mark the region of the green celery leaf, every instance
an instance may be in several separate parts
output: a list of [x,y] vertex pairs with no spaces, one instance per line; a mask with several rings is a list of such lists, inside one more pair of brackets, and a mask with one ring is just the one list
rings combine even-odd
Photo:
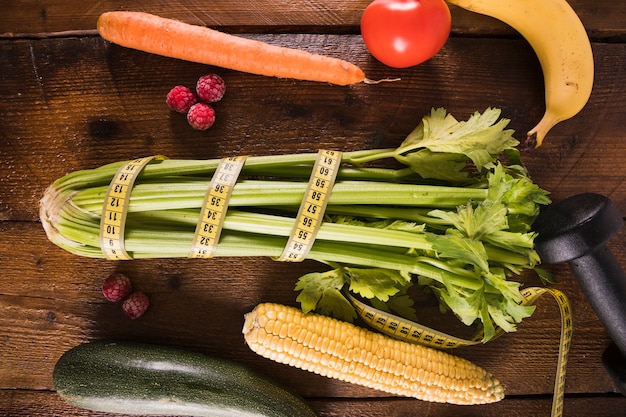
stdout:
[[346,225],[359,226],[364,226],[367,224],[362,220],[357,219],[351,216],[343,215],[333,215],[331,216],[327,216],[325,220],[333,223]]
[[421,233],[425,230],[426,226],[425,224],[402,220],[389,219],[372,221],[367,221],[344,215],[340,215],[336,216],[328,216],[326,220],[338,224],[369,227],[380,229],[384,229],[404,231],[414,233]]
[[513,302],[510,300],[501,300],[499,301],[490,301],[488,304],[489,313],[495,324],[507,332],[512,332],[516,331],[515,323],[520,323],[523,319],[531,316],[535,309],[534,305],[526,306]]
[[376,298],[384,302],[388,301],[390,297],[396,294],[411,281],[409,277],[399,271],[375,268],[370,269],[366,268],[345,268],[347,279],[349,283],[349,290],[365,298],[369,299]]
[[447,210],[443,210],[438,209],[432,210],[428,213],[429,216],[437,218],[445,221],[453,226],[460,231],[464,233],[464,229],[465,229],[463,221],[461,217],[458,212]]
[[[469,306],[473,309],[475,320],[470,323],[465,323],[468,325],[474,323],[477,319],[481,322],[483,329],[483,337],[482,341],[485,342],[491,339],[495,335],[496,331],[491,315],[489,313],[489,303],[484,290],[484,286],[467,296],[465,300]],[[466,318],[469,322],[470,315]]]
[[442,299],[448,308],[466,325],[471,325],[479,318],[480,308],[483,301],[483,286],[468,295],[459,291],[456,287],[444,281],[444,287],[432,288],[435,290],[435,294]]
[[469,175],[467,169],[467,157],[464,155],[448,153],[439,153],[433,152],[428,149],[423,149],[418,152],[412,152],[405,155],[399,155],[395,158],[403,164],[412,167],[410,168],[423,178],[433,178],[454,183],[460,183],[467,182]]
[[551,201],[548,196],[548,192],[542,189],[527,178],[518,178],[512,185],[508,191],[503,197],[503,202],[512,211],[517,214],[522,214],[531,217],[538,215],[538,205],[548,205]]
[[517,282],[507,280],[504,271],[499,268],[492,268],[492,270],[484,274],[483,275],[486,283],[497,289],[502,296],[506,299],[511,300],[515,303],[518,303],[522,301],[522,297],[519,290],[521,284]]
[[473,225],[473,229],[469,236],[478,239],[482,238],[486,235],[502,230],[508,229],[507,214],[507,209],[503,204],[485,200],[474,210]]
[[536,235],[535,233],[517,233],[500,230],[492,233],[484,237],[484,241],[520,254],[529,254],[529,252],[533,251],[534,245],[534,239]]
[[517,323],[520,323],[523,319],[531,316],[536,309],[536,305],[524,305],[517,303],[515,303],[510,300],[506,300],[506,306],[503,310],[507,312],[512,319]]
[[400,220],[396,220],[391,222],[384,227],[385,229],[396,230],[414,233],[423,233],[426,228],[426,224]]
[[444,235],[430,234],[427,235],[427,240],[432,243],[434,250],[439,253],[439,258],[445,258],[464,263],[474,265],[484,271],[488,271],[489,267],[487,259],[487,254],[483,244],[479,241],[467,238],[451,231]]
[[488,200],[500,202],[506,206],[508,213],[509,230],[515,232],[526,232],[530,230],[530,227],[534,219],[539,214],[539,205],[548,205],[551,201],[547,192],[534,183],[527,176],[517,173],[499,163],[488,177],[489,184],[488,193]]
[[324,272],[312,272],[302,276],[298,280],[296,284],[295,291],[300,291],[296,300],[300,303],[302,310],[306,313],[317,310],[317,306],[321,299],[333,290],[340,291],[343,287],[345,283],[345,279],[341,269],[334,269]]
[[546,205],[550,203],[551,201],[548,196],[548,192],[542,189],[537,185],[533,183],[527,178],[523,178],[518,180],[511,188],[503,198],[503,202],[508,206],[514,208],[517,214],[524,214],[528,216],[536,216],[538,212],[538,204]]
[[511,332],[516,330],[515,323],[519,323],[522,319],[530,316],[534,311],[534,306],[525,306],[521,305],[522,298],[519,291],[520,283],[507,280],[503,270],[494,268],[489,274],[485,274],[485,282],[500,291],[500,295],[490,294],[486,301],[489,313],[493,321],[500,327],[507,332]]
[[352,322],[357,316],[354,307],[348,299],[343,294],[340,290],[331,287],[326,289],[323,294],[318,303],[316,310],[318,313],[336,318],[343,321]]
[[503,230],[508,227],[507,218],[507,209],[501,204],[488,200],[484,200],[474,209],[471,203],[464,206],[459,206],[456,213],[451,211],[435,210],[428,212],[430,216],[442,219],[451,223],[461,232],[470,239],[480,240],[484,236],[495,232],[499,230]]
[[487,305],[488,311],[490,316],[498,327],[502,328],[506,332],[512,332],[516,330],[515,324],[511,322],[507,316],[505,316],[501,309],[496,306],[492,305]]
[[505,169],[502,164],[498,163],[491,172],[487,175],[488,183],[488,193],[487,198],[488,200],[501,202],[504,196],[510,189],[514,180],[509,174],[508,176]]
[[483,337],[482,342],[485,343],[490,340],[495,336],[496,330],[492,317],[489,310],[490,306],[486,301],[482,301],[480,308],[480,319],[482,323],[483,327]]
[[558,281],[551,272],[541,267],[535,267],[533,270],[535,271],[541,280],[544,285],[550,284],[554,284],[558,283]]
[[[409,166],[423,177],[458,181],[470,177],[467,173],[460,172],[465,168],[467,162],[471,161],[477,170],[481,171],[492,166],[500,153],[515,148],[519,143],[513,136],[513,130],[505,129],[509,122],[509,119],[500,119],[500,109],[488,108],[482,113],[476,112],[466,121],[459,122],[442,108],[432,109],[430,114],[424,117],[419,125],[409,134],[396,151],[396,158],[401,162]],[[408,154],[414,154],[426,151],[427,157],[423,158]],[[444,157],[433,157],[433,154],[449,154]]]

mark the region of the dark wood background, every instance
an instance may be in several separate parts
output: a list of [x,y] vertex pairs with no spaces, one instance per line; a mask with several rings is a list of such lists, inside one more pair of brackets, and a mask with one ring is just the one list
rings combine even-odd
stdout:
[[[535,314],[519,326],[519,331],[482,346],[460,349],[454,352],[489,369],[506,384],[507,398],[498,404],[473,407],[441,405],[390,396],[269,362],[248,351],[241,336],[242,315],[259,302],[271,301],[295,305],[293,286],[299,275],[321,268],[314,261],[289,266],[266,259],[160,260],[121,262],[85,259],[67,253],[48,242],[38,219],[38,200],[49,183],[71,171],[152,154],[189,159],[216,158],[241,154],[259,155],[314,151],[322,147],[349,150],[396,146],[432,107],[445,107],[459,119],[490,106],[500,107],[520,138],[540,119],[544,109],[542,75],[534,52],[518,34],[499,22],[453,8],[453,33],[440,54],[422,65],[404,70],[387,69],[368,54],[359,36],[359,17],[368,0],[250,1],[101,1],[20,0],[3,3],[0,15],[0,416],[99,416],[64,404],[53,390],[51,374],[56,360],[65,350],[88,340],[108,338],[129,339],[177,346],[236,361],[297,389],[322,416],[498,416],[549,415],[556,363],[559,325],[557,304],[547,298],[540,300]],[[525,161],[536,183],[551,191],[554,202],[586,190],[605,194],[626,214],[626,3],[606,0],[571,0],[592,37],[597,79],[590,102],[578,116],[555,127],[542,147],[525,155]],[[155,56],[105,43],[94,30],[98,15],[107,10],[136,10],[145,11],[274,43],[344,58],[362,66],[369,78],[402,77],[400,82],[344,87],[256,76]],[[573,305],[575,328],[566,381],[565,416],[622,416],[626,403],[601,365],[600,355],[610,341],[566,265],[550,266]],[[199,76],[216,71],[227,82],[227,96],[216,106],[217,124],[207,132],[192,131],[182,116],[168,111],[163,98],[175,84],[193,85]],[[102,282],[112,271],[123,271],[152,298],[150,311],[136,322],[124,318],[118,306],[106,302],[99,291]],[[626,266],[626,232],[622,231],[609,244],[621,264]]]

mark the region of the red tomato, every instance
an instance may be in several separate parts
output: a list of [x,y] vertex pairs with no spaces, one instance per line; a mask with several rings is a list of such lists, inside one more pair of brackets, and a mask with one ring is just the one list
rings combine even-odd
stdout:
[[405,68],[419,64],[433,57],[443,46],[447,40],[451,29],[451,15],[448,7],[444,0],[375,0],[365,8],[361,21],[361,32],[365,45],[373,56],[385,65],[397,68]]

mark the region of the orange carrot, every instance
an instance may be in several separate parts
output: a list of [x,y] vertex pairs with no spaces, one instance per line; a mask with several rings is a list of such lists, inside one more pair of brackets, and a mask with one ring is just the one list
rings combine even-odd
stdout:
[[99,18],[97,26],[99,34],[108,41],[126,47],[160,55],[254,74],[313,81],[327,82],[339,85],[347,85],[366,81],[363,71],[355,65],[340,59],[310,53],[296,49],[272,45],[262,42],[228,34],[204,27],[188,24],[178,21],[140,12],[115,11],[103,13]]

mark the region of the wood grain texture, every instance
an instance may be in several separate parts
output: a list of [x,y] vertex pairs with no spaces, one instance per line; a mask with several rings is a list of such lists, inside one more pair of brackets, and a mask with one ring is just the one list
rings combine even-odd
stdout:
[[[505,383],[508,397],[500,403],[476,407],[451,406],[390,397],[385,394],[289,368],[258,357],[245,346],[241,332],[244,314],[259,302],[272,301],[296,306],[293,286],[300,275],[325,268],[313,261],[288,265],[261,258],[228,258],[208,260],[166,259],[114,262],[75,257],[48,242],[38,219],[38,202],[47,185],[69,172],[145,155],[164,154],[171,158],[202,159],[246,154],[258,155],[311,152],[321,148],[348,150],[397,146],[432,107],[444,107],[460,119],[491,106],[500,107],[521,140],[543,113],[543,80],[538,61],[527,43],[503,24],[453,8],[454,33],[438,56],[414,69],[396,70],[384,67],[368,54],[357,31],[360,12],[370,0],[316,0],[308,1],[258,0],[242,3],[229,0],[199,1],[102,1],[94,2],[17,0],[4,5],[0,17],[0,303],[0,416],[106,416],[70,407],[54,393],[51,374],[55,361],[70,347],[94,339],[129,339],[180,347],[236,361],[296,389],[323,417],[486,416],[549,415],[555,372],[559,325],[556,303],[545,296],[538,303],[536,313],[520,325],[517,332],[482,346],[458,349],[455,353],[486,367]],[[554,202],[587,190],[607,195],[626,214],[626,103],[626,2],[571,0],[593,40],[597,77],[590,103],[577,117],[556,126],[541,147],[523,156],[536,183],[550,191]],[[344,87],[255,76],[151,55],[105,43],[94,32],[96,17],[104,11],[130,8],[209,26],[272,43],[343,58],[362,66],[369,78],[401,77],[398,82]],[[549,266],[572,303],[575,327],[566,380],[565,416],[622,416],[626,400],[617,393],[599,358],[610,340],[566,265]],[[193,85],[199,76],[216,71],[227,81],[226,99],[216,105],[217,123],[209,132],[192,131],[183,116],[167,110],[164,94],[176,84]],[[99,291],[102,281],[114,270],[129,274],[137,287],[149,293],[153,304],[145,317],[132,322],[123,316],[119,305],[106,302]],[[420,312],[427,324],[451,328],[458,324],[453,317],[438,314],[436,303],[424,296]],[[620,263],[626,265],[626,231],[622,230],[608,245]],[[519,277],[527,285],[538,285],[536,277]]]
[[[57,0],[45,0],[34,2],[30,0],[16,0],[3,5],[3,12],[0,16],[0,38],[64,36],[69,33],[94,32],[97,19],[101,13],[113,10],[128,10],[148,12],[184,21],[188,23],[213,27],[226,27],[229,31],[258,33],[263,32],[337,32],[358,34],[361,12],[371,0],[313,0],[302,2],[279,0],[256,0],[246,1],[245,6],[230,0],[177,0],[135,1],[130,4],[119,0],[106,0],[95,2],[81,2]],[[579,15],[593,38],[617,41],[623,41],[626,28],[626,4],[622,2],[572,0],[568,1]],[[454,33],[477,35],[516,35],[511,28],[490,18],[474,14],[452,6]]]
[[[551,403],[549,398],[531,399],[506,399],[499,403],[482,406],[453,406],[421,402],[395,398],[382,398],[365,401],[359,400],[341,399],[331,402],[316,400],[308,401],[321,417],[343,417],[348,416],[371,417],[408,417],[417,415],[425,417],[450,417],[461,415],[468,417],[517,417],[549,415]],[[0,403],[9,407],[3,410],[7,417],[41,417],[54,416],[99,417],[113,416],[102,413],[81,410],[66,404],[54,393],[46,391],[30,391],[17,390],[13,391],[0,391]],[[565,405],[565,415],[600,417],[622,416],[626,401],[623,397],[612,396],[603,398],[570,398]],[[125,414],[114,414],[118,417],[130,417]]]

